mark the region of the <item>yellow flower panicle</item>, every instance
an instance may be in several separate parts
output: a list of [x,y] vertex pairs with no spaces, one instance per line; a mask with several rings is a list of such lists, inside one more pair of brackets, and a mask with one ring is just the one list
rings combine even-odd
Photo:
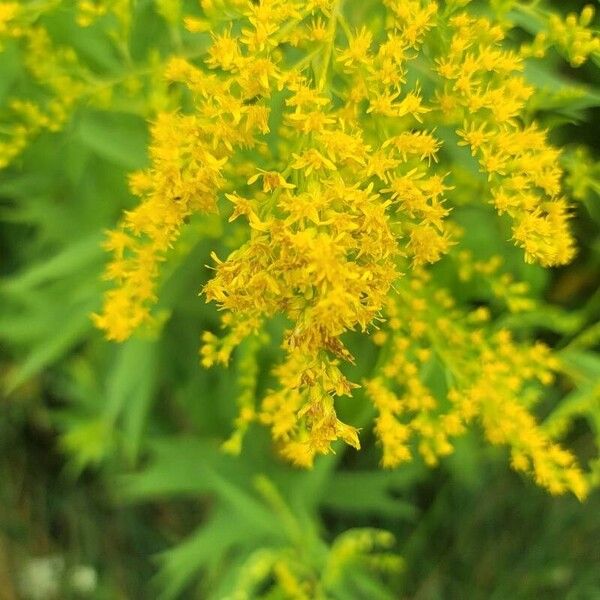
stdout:
[[[435,465],[441,457],[453,452],[452,438],[463,433],[468,425],[478,421],[491,444],[504,444],[510,449],[512,466],[517,470],[531,473],[537,483],[556,495],[570,491],[581,499],[587,494],[588,484],[573,455],[560,447],[536,422],[529,409],[539,397],[543,386],[551,382],[559,363],[547,347],[540,343],[529,346],[518,344],[507,329],[496,329],[488,323],[489,313],[478,308],[469,314],[460,310],[446,291],[435,287],[427,273],[420,271],[415,273],[411,282],[404,282],[387,308],[391,331],[385,340],[386,356],[377,375],[366,383],[366,392],[378,411],[375,430],[383,451],[382,466],[392,468],[412,458],[411,441],[415,440],[419,452],[428,464]],[[437,359],[445,365],[447,385],[443,393],[433,392],[424,375]],[[463,256],[462,262],[481,271],[487,266]]]
[[528,57],[532,56],[540,58],[546,53],[549,47],[555,46],[562,54],[566,56],[573,67],[578,67],[585,63],[589,57],[600,54],[600,37],[590,28],[595,12],[593,5],[586,5],[580,14],[570,13],[564,19],[555,14],[550,14],[544,28],[538,32],[533,41],[521,48],[522,55]]
[[[20,23],[18,18],[25,10],[19,6],[19,10],[10,10],[8,14],[11,20],[3,25],[8,29],[3,33],[19,39],[24,48],[23,65],[28,72],[32,81],[44,88],[48,95],[42,101],[20,98],[14,98],[9,101],[10,122],[1,134],[0,141],[0,169],[10,164],[25,148],[31,139],[43,131],[57,132],[63,127],[76,102],[81,96],[86,86],[83,82],[85,72],[75,52],[71,48],[56,47],[45,28],[29,23],[25,16]],[[6,17],[6,5],[0,3],[0,45],[2,41],[3,13]]]
[[236,147],[248,147],[254,145],[253,135],[256,130],[265,131],[265,118],[256,118],[257,106],[247,107],[242,100],[227,96],[227,85],[210,75],[205,74],[183,59],[175,59],[167,66],[167,77],[172,81],[185,83],[190,90],[198,93],[198,112],[194,115],[164,113],[153,124],[150,152],[152,167],[146,171],[134,174],[131,179],[131,191],[144,199],[139,206],[126,214],[119,229],[109,234],[105,247],[114,253],[114,259],[106,272],[106,278],[117,282],[118,286],[107,294],[102,314],[94,316],[97,326],[105,330],[108,338],[121,341],[129,337],[136,328],[150,319],[149,305],[156,299],[156,282],[159,264],[178,237],[183,224],[192,214],[215,212],[218,192],[225,182],[223,172]]
[[574,256],[574,244],[568,225],[568,206],[561,194],[560,184],[562,173],[558,160],[559,152],[547,144],[546,134],[535,125],[523,126],[517,118],[524,109],[533,89],[519,74],[523,69],[523,59],[515,52],[501,50],[501,43],[505,35],[503,30],[486,19],[476,18],[462,14],[450,20],[455,29],[448,45],[448,53],[438,61],[437,72],[447,81],[440,95],[439,103],[448,120],[464,119],[464,126],[456,131],[461,139],[459,145],[469,146],[473,155],[477,157],[482,170],[487,176],[493,203],[500,214],[507,213],[513,221],[513,239],[525,252],[525,260],[548,266],[567,264]]
[[350,395],[352,389],[357,386],[348,381],[341,372],[336,361],[312,359],[305,354],[293,352],[286,361],[274,370],[280,388],[267,394],[263,400],[259,416],[262,423],[271,427],[273,437],[281,454],[292,463],[302,467],[312,466],[315,455],[329,452],[332,442],[338,439],[359,450],[360,446],[357,429],[340,421],[337,417],[334,404],[335,397]]
[[[143,65],[134,65],[129,48],[132,22],[135,16],[134,4],[129,0],[80,0],[68,3],[60,0],[53,0],[48,2],[0,2],[0,54],[10,44],[28,76],[27,95],[11,95],[0,123],[0,169],[7,167],[20,155],[34,138],[44,132],[56,133],[64,128],[79,106],[137,113],[144,117],[155,116],[158,110],[163,110],[168,106],[169,98],[162,80],[164,65],[156,49],[149,52]],[[106,36],[105,43],[123,58],[123,68],[116,72],[98,74],[97,65],[89,66],[89,57],[80,55],[76,47],[55,40],[52,23],[58,11],[65,22],[72,18],[76,26],[87,27],[99,19],[104,19],[102,29]],[[156,9],[171,25],[178,12],[179,0],[156,0]],[[20,86],[15,83],[15,88],[20,91]]]
[[[383,348],[374,374],[362,384],[377,411],[375,430],[383,450],[383,467],[394,467],[412,458],[414,445],[429,465],[452,451],[452,439],[477,421],[491,443],[509,446],[514,468],[528,472],[553,494],[570,491],[583,498],[588,486],[573,456],[542,431],[529,410],[556,366],[547,348],[516,343],[508,331],[495,329],[486,307],[463,313],[428,274],[427,267],[450,253],[458,262],[462,281],[481,275],[500,304],[514,312],[533,308],[522,284],[499,272],[498,260],[476,261],[461,249],[451,210],[456,188],[449,145],[467,146],[483,175],[485,195],[472,200],[492,205],[511,220],[513,241],[524,250],[524,260],[547,266],[566,264],[575,254],[568,226],[569,206],[562,193],[558,150],[548,144],[546,131],[522,118],[534,89],[523,77],[525,53],[508,49],[507,25],[428,0],[384,0],[385,27],[351,24],[352,0],[229,2],[204,2],[205,19],[186,18],[189,31],[211,31],[211,41],[201,66],[176,57],[167,66],[167,79],[185,85],[188,110],[160,115],[153,124],[149,169],[131,177],[131,188],[143,201],[127,214],[105,244],[114,254],[105,276],[115,283],[96,322],[111,339],[123,340],[150,318],[157,291],[159,267],[189,216],[218,210],[246,237],[230,254],[213,253],[213,274],[202,293],[222,310],[223,336],[205,331],[200,352],[202,365],[227,364],[239,343],[255,339],[268,321],[282,316],[287,324],[282,341],[283,360],[271,372],[271,386],[261,402],[255,402],[257,365],[252,351],[242,349],[240,413],[226,448],[236,453],[251,421],[267,425],[282,457],[307,468],[339,440],[359,449],[359,428],[339,420],[336,408],[360,386],[346,376],[344,366],[357,360],[344,344],[344,333],[363,332]],[[432,390],[425,374],[433,363],[445,365],[450,383],[444,391]]]

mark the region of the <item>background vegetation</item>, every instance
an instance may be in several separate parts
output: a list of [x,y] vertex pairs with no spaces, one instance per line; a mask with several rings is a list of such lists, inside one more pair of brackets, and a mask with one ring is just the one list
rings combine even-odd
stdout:
[[[217,222],[192,222],[162,284],[160,307],[166,317],[162,329],[119,345],[106,343],[88,316],[101,305],[102,235],[134,201],[127,190],[127,172],[146,164],[147,119],[174,101],[159,74],[162,59],[173,46],[199,53],[209,36],[186,39],[170,22],[168,3],[138,2],[132,27],[109,13],[85,28],[77,26],[75,2],[31,2],[40,13],[23,27],[43,22],[57,45],[45,60],[58,75],[70,72],[73,98],[60,97],[68,116],[56,126],[23,117],[27,141],[0,174],[0,382],[0,598],[213,598],[290,597],[263,575],[276,563],[281,582],[292,563],[329,598],[600,599],[600,497],[594,492],[583,504],[571,497],[552,498],[528,480],[508,470],[506,451],[486,446],[475,431],[460,439],[454,453],[433,471],[417,461],[393,472],[381,472],[372,439],[361,454],[344,452],[318,459],[316,469],[301,473],[273,457],[267,433],[257,428],[248,436],[241,457],[225,456],[218,447],[230,432],[235,413],[238,355],[231,369],[202,370],[198,360],[199,333],[216,325],[216,309],[197,297],[211,245],[221,234]],[[566,148],[567,187],[576,201],[575,229],[581,249],[573,265],[550,272],[522,267],[519,252],[508,265],[528,281],[548,310],[523,326],[561,350],[585,389],[595,389],[595,409],[579,417],[567,440],[585,461],[600,428],[599,386],[600,164],[600,86],[597,63],[573,71],[558,55],[550,54],[540,69],[526,74],[549,89],[548,101],[539,107],[539,120],[555,127],[552,142]],[[13,98],[33,97],[48,107],[60,88],[31,79],[26,50],[9,36],[0,55],[0,123],[8,144],[15,144]],[[466,207],[456,218],[469,225],[468,245],[484,256],[500,235],[487,213]],[[543,410],[578,412],[577,400],[559,385]],[[509,13],[521,26],[524,38],[535,30],[526,10]],[[579,9],[584,3],[555,1],[555,10]],[[76,68],[62,46],[75,48],[80,66]],[[584,95],[568,95],[575,84]]]

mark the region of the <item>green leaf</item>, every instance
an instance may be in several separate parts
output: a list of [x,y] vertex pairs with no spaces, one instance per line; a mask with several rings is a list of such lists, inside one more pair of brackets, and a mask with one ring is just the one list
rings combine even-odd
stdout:
[[56,254],[30,267],[21,273],[9,279],[2,283],[2,290],[15,294],[24,294],[32,291],[38,286],[61,279],[70,275],[77,275],[83,268],[89,268],[89,264],[100,260],[102,256],[101,241],[101,236],[97,233],[73,242]]
[[158,343],[151,341],[135,338],[128,341],[119,348],[114,365],[109,371],[106,386],[106,394],[105,413],[108,420],[114,423],[120,420],[122,424],[123,443],[127,457],[131,463],[136,461],[140,447],[144,425],[153,398],[155,394],[158,375]]
[[251,520],[256,528],[274,532],[280,531],[273,521],[272,514],[263,503],[257,500],[255,496],[245,491],[253,488],[254,467],[249,463],[227,455],[220,450],[220,444],[210,439],[177,438],[173,437],[157,440],[151,444],[151,460],[148,467],[139,473],[125,476],[121,481],[120,490],[123,498],[130,501],[141,500],[169,495],[216,495],[220,500],[225,502],[242,517]]
[[581,383],[596,383],[600,381],[600,355],[592,351],[584,351],[567,347],[567,348],[559,353],[560,358],[562,363],[566,365],[569,372],[575,380]]
[[576,333],[580,329],[584,322],[585,318],[582,314],[575,312],[568,312],[559,308],[551,306],[545,306],[538,309],[522,313],[510,314],[501,320],[501,325],[510,329],[527,328],[543,329],[553,331],[565,335],[570,335]]
[[82,116],[77,125],[77,133],[82,142],[88,146],[97,155],[109,161],[129,169],[138,169],[144,166],[146,162],[145,150],[148,141],[147,128],[143,120],[127,114],[94,112],[86,111]]
[[417,514],[417,509],[413,504],[394,495],[399,490],[408,488],[414,480],[417,474],[416,468],[407,465],[396,471],[371,471],[359,472],[343,471],[334,473],[322,493],[321,506],[336,511],[352,514],[373,514],[396,519],[414,519]]
[[184,588],[197,574],[216,569],[224,559],[228,552],[246,541],[256,539],[256,532],[252,527],[252,523],[241,521],[227,512],[220,512],[201,526],[186,540],[158,556],[160,568],[156,581],[162,591],[159,597],[163,600],[171,600],[179,597]]

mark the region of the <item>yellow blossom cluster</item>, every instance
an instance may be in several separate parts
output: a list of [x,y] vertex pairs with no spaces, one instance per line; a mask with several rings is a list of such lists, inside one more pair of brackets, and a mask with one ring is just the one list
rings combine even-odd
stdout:
[[549,14],[546,27],[537,33],[532,43],[524,46],[521,51],[524,56],[542,57],[550,46],[554,46],[567,57],[572,67],[578,67],[585,63],[589,57],[600,54],[600,37],[590,28],[595,12],[593,5],[586,5],[579,14],[569,13],[565,19],[556,14]]
[[[133,3],[129,0],[80,0],[76,3],[50,0],[46,2],[0,2],[0,54],[11,44],[13,48],[12,60],[19,63],[27,75],[23,92],[17,84],[2,108],[0,128],[0,169],[7,167],[21,154],[33,139],[43,132],[55,133],[64,128],[78,106],[139,113],[145,116],[155,116],[158,109],[164,109],[168,103],[164,93],[162,79],[165,64],[156,51],[150,53],[146,63],[141,67],[133,65],[128,44],[134,12]],[[97,65],[90,65],[88,59],[74,46],[66,44],[64,38],[57,42],[47,23],[55,19],[58,12],[65,21],[71,14],[77,27],[87,27],[104,16],[108,23],[103,25],[105,43],[121,56],[126,67],[126,72],[97,74]],[[156,2],[156,10],[166,20],[178,11],[179,0],[164,0]],[[144,80],[151,80],[154,89],[150,90]]]
[[2,2],[0,5],[0,45],[3,37],[16,37],[20,34],[21,30],[19,26],[19,21],[20,5],[16,2]]
[[447,82],[439,96],[440,107],[448,120],[464,119],[464,126],[456,131],[461,139],[458,143],[469,147],[487,176],[494,204],[500,214],[507,213],[513,221],[513,238],[525,251],[525,259],[530,262],[538,261],[546,267],[568,263],[574,255],[574,244],[568,225],[568,204],[561,195],[561,183],[562,171],[558,161],[559,151],[548,144],[546,132],[540,130],[535,123],[525,126],[518,118],[533,90],[520,73],[524,69],[523,61],[518,53],[500,48],[506,32],[486,19],[460,14],[451,20],[455,30],[447,45],[447,52],[437,62],[437,71]]
[[77,22],[80,26],[85,27],[92,25],[98,19],[106,15],[113,15],[126,32],[131,25],[132,11],[132,5],[131,0],[77,0]]
[[[475,261],[461,254],[458,231],[451,218],[455,188],[452,157],[467,145],[485,183],[473,204],[492,205],[511,221],[514,243],[524,250],[524,260],[547,266],[566,264],[575,254],[568,225],[569,209],[562,195],[559,151],[548,143],[546,131],[522,118],[534,88],[523,76],[525,56],[509,47],[507,22],[473,15],[452,2],[442,5],[432,0],[386,0],[374,3],[374,19],[352,22],[357,3],[350,0],[256,1],[203,1],[204,16],[184,19],[190,33],[210,31],[211,41],[200,65],[180,56],[169,61],[165,77],[183,90],[182,110],[162,114],[153,122],[149,168],[131,177],[131,189],[142,200],[109,235],[105,246],[114,254],[105,274],[114,284],[96,321],[110,339],[123,340],[152,318],[151,306],[156,299],[159,267],[192,215],[219,211],[243,237],[234,251],[212,252],[212,276],[202,291],[222,312],[223,337],[205,331],[200,352],[202,365],[227,364],[236,348],[257,336],[270,321],[283,320],[282,358],[270,374],[270,387],[260,402],[255,402],[257,371],[253,350],[244,350],[241,411],[227,449],[239,452],[242,436],[252,420],[268,425],[280,454],[299,466],[311,466],[316,456],[330,452],[337,439],[359,449],[359,424],[344,423],[338,415],[341,398],[353,395],[359,384],[348,377],[346,366],[361,360],[348,350],[345,333],[361,332],[383,347],[375,371],[362,387],[377,411],[375,430],[383,449],[383,466],[392,467],[412,457],[412,441],[429,464],[452,451],[452,439],[477,420],[491,443],[509,446],[515,468],[532,473],[537,482],[556,494],[569,490],[584,497],[587,484],[572,455],[542,433],[529,409],[556,366],[548,348],[516,342],[508,330],[494,328],[484,307],[469,313],[456,308],[450,295],[431,280],[427,268],[451,252],[462,258],[461,278],[486,275],[494,292],[512,311],[530,308],[522,284],[498,274],[498,261]],[[425,372],[447,379],[446,389],[432,389]]]
[[247,598],[247,590],[268,586],[268,593],[296,600],[307,600],[330,597],[350,570],[358,568],[365,571],[391,574],[400,572],[404,565],[403,559],[392,550],[396,542],[394,536],[385,530],[370,528],[360,528],[350,529],[337,536],[316,561],[312,559],[312,554],[306,551],[306,543],[302,537],[294,534],[301,531],[303,525],[294,515],[290,507],[271,480],[259,474],[254,481],[254,486],[275,518],[282,522],[292,544],[272,549],[261,548],[252,553],[237,572],[237,583],[230,598]]
[[16,3],[0,3],[0,52],[2,48],[2,38],[18,39],[23,48],[23,64],[33,81],[45,87],[51,94],[47,100],[41,103],[28,98],[11,98],[7,107],[10,114],[10,122],[0,141],[0,168],[4,167],[23,151],[30,139],[43,130],[56,131],[62,127],[75,99],[81,92],[81,80],[77,73],[81,74],[81,69],[74,51],[66,48],[55,48],[46,29],[36,25],[34,12]]
[[[439,458],[452,452],[452,438],[463,433],[469,424],[478,420],[490,443],[506,445],[510,448],[513,468],[532,474],[537,483],[556,495],[570,490],[579,498],[586,496],[588,484],[573,455],[550,438],[536,422],[529,409],[539,397],[542,386],[552,382],[558,362],[548,347],[540,343],[525,345],[518,343],[507,329],[493,327],[488,310],[480,309],[467,312],[458,308],[447,291],[432,284],[431,274],[420,270],[398,287],[398,293],[386,309],[391,330],[377,341],[383,345],[383,359],[376,375],[366,383],[366,391],[377,410],[375,429],[383,450],[382,466],[390,468],[412,459],[411,441],[416,438],[418,451],[428,464],[436,464]],[[480,272],[484,265],[461,257],[463,264],[471,265]],[[442,364],[445,374],[439,374]],[[446,382],[440,388],[440,379]]]

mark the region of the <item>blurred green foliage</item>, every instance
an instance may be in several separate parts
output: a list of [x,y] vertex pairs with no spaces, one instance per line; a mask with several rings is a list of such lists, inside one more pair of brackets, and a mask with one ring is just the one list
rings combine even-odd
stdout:
[[[256,428],[239,458],[224,455],[219,449],[235,416],[236,369],[205,371],[197,365],[198,333],[216,326],[215,309],[196,297],[206,277],[210,240],[221,236],[217,222],[192,222],[162,284],[160,309],[166,317],[161,329],[119,345],[108,345],[92,326],[89,315],[100,306],[103,233],[133,201],[126,188],[127,172],[145,164],[148,109],[144,98],[154,81],[153,66],[173,43],[173,30],[149,2],[138,2],[136,25],[129,34],[130,65],[122,57],[122,41],[110,15],[86,29],[76,28],[71,3],[46,18],[57,41],[76,48],[96,86],[113,81],[114,95],[105,106],[84,97],[73,109],[61,132],[40,131],[16,160],[0,174],[0,373],[2,385],[0,424],[0,598],[224,598],[447,599],[600,599],[600,498],[595,493],[582,505],[572,498],[554,499],[508,469],[503,451],[485,447],[475,433],[461,439],[454,454],[433,471],[416,462],[394,472],[380,472],[374,443],[359,455],[340,452],[320,459],[313,471],[299,472],[272,457],[268,435]],[[549,426],[562,427],[565,415],[579,416],[568,440],[583,458],[600,430],[599,280],[600,94],[597,64],[574,71],[556,54],[526,75],[549,90],[533,109],[541,123],[554,126],[555,143],[565,147],[566,183],[578,205],[575,223],[580,249],[577,261],[546,276],[540,269],[524,266],[517,252],[510,265],[547,302],[548,310],[511,325],[535,332],[560,350],[571,373],[583,383],[577,392],[558,389],[547,405],[563,400],[549,417]],[[5,114],[8,99],[26,92],[28,81],[16,43],[8,39],[0,56],[0,104]],[[466,245],[477,253],[503,241],[487,211],[457,208],[457,220],[467,226]],[[524,39],[537,28],[527,12],[515,10],[508,15],[520,24]],[[295,581],[309,582],[309,591],[294,591]],[[260,356],[267,363],[273,359],[267,349]]]

